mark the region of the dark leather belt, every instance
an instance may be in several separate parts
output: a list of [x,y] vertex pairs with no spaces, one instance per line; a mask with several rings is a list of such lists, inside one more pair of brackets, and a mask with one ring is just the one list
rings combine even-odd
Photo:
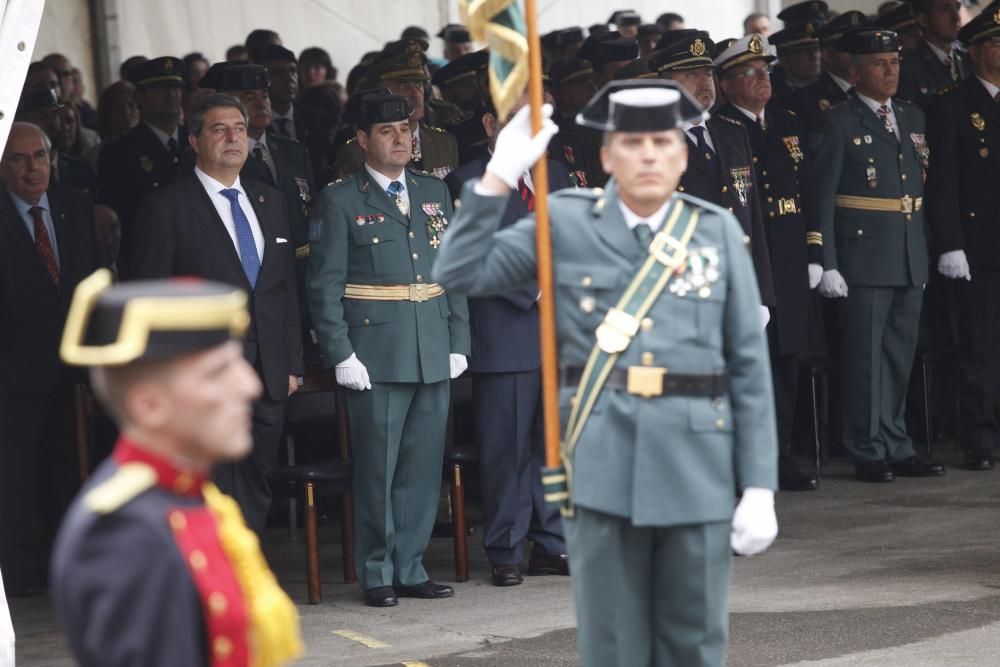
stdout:
[[[700,375],[671,373],[668,369],[659,367],[633,366],[631,367],[615,367],[610,372],[604,386],[610,388],[645,397],[672,395],[692,396],[717,398],[722,396],[728,391],[730,378],[728,373]],[[583,367],[573,366],[560,369],[560,382],[562,386],[578,386],[583,373]]]

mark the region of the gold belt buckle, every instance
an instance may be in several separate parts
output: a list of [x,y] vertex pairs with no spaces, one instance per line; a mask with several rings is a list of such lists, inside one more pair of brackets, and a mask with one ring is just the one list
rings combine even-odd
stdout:
[[662,264],[672,269],[677,267],[683,261],[687,254],[685,246],[680,243],[677,239],[663,232],[658,232],[650,245],[649,252]]
[[663,379],[667,371],[667,368],[657,367],[629,366],[627,373],[627,393],[645,398],[661,396],[663,392]]
[[779,215],[792,214],[797,213],[797,208],[795,200],[792,198],[781,198],[779,201]]
[[908,195],[903,197],[900,201],[901,205],[901,213],[913,213],[913,199]]
[[409,284],[409,300],[415,302],[424,302],[428,300],[428,284],[425,283]]

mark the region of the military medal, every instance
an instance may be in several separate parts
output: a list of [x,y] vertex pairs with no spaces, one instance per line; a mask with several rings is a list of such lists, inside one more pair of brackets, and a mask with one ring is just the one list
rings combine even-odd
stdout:
[[303,178],[295,177],[294,180],[296,182],[299,192],[299,197],[302,203],[303,216],[308,216],[310,211],[310,204],[312,199],[307,180]]
[[442,212],[440,203],[429,203],[422,203],[422,210],[428,218],[426,225],[428,234],[430,235],[430,244],[432,248],[437,249],[441,243],[440,238],[448,225],[448,221]]
[[977,112],[973,112],[971,115],[971,121],[973,126],[976,130],[983,131],[985,128],[985,122],[981,115]]
[[741,205],[745,207],[748,205],[748,195],[752,186],[751,173],[750,167],[738,167],[730,170],[734,188],[736,191]]
[[672,280],[669,289],[672,294],[683,298],[690,292],[696,292],[699,298],[706,299],[712,294],[711,286],[719,280],[721,276],[718,268],[719,260],[717,249],[713,247],[690,249],[685,262],[675,272],[676,277]]
[[924,133],[911,133],[910,137],[922,166],[925,168],[928,166],[929,158],[929,149]]
[[792,159],[796,164],[802,160],[804,156],[799,143],[799,137],[794,135],[783,137],[782,140]]
[[565,145],[563,147],[563,153],[564,157],[568,164],[575,164],[575,154],[574,150],[571,146]]
[[866,167],[866,176],[868,183],[869,188],[873,189],[877,188],[878,184],[877,180],[876,169],[874,165],[870,165]]

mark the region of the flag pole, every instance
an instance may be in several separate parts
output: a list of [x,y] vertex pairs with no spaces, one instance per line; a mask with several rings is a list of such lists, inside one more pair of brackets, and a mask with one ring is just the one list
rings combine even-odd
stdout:
[[[543,409],[546,462],[547,469],[561,467],[558,401],[558,380],[551,240],[547,201],[548,191],[548,171],[547,158],[544,154],[533,167],[532,176],[535,195],[537,281],[540,293],[539,307]],[[536,0],[525,0],[524,8],[529,55],[529,81],[528,85],[532,132],[536,134],[541,130],[543,97],[542,66]]]

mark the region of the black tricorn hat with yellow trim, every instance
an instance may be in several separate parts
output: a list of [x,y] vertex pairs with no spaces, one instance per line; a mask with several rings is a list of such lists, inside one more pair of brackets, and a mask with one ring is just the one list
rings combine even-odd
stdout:
[[212,348],[233,339],[241,338],[250,322],[245,291],[229,285],[192,278],[182,278],[129,282],[113,285],[110,270],[101,269],[79,283],[74,293],[62,339],[60,354],[64,363],[80,366],[119,366],[141,361],[161,361]]
[[608,83],[592,98],[576,117],[576,124],[599,130],[617,132],[656,132],[678,128],[685,122],[694,122],[707,118],[707,114],[681,85],[673,81],[658,79],[631,79],[627,80],[615,80]]

